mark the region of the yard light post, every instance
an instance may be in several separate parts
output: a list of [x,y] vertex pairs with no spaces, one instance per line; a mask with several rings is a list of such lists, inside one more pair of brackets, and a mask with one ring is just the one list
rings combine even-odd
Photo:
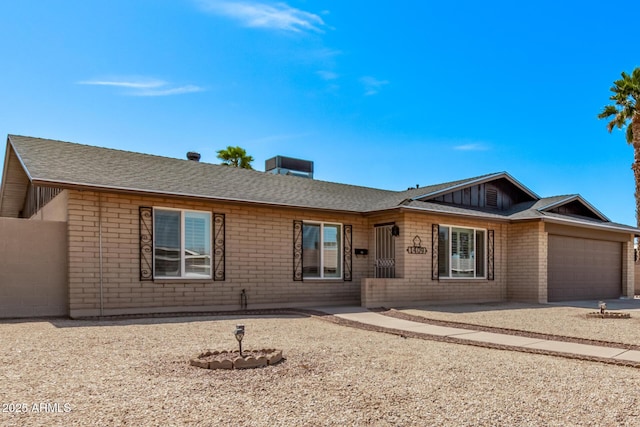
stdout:
[[245,330],[245,326],[240,324],[237,324],[234,333],[235,337],[239,344],[239,352],[241,357],[243,357],[242,352],[242,341],[244,336]]
[[601,315],[604,315],[605,313],[606,307],[606,303],[603,301],[599,301],[599,307]]

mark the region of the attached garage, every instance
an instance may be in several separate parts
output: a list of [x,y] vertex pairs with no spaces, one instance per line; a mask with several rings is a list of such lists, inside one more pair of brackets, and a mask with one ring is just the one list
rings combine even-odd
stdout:
[[623,243],[619,241],[601,240],[578,237],[549,234],[548,247],[548,301],[560,301],[573,300],[619,298],[623,293],[622,284],[623,252]]

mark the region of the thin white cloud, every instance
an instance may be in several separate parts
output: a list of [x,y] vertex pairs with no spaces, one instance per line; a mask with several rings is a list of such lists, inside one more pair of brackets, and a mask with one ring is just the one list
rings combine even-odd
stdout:
[[168,88],[164,89],[161,88],[157,89],[147,89],[132,93],[133,96],[163,96],[176,95],[190,93],[200,92],[204,90],[203,88],[198,86],[192,85],[181,86]]
[[341,51],[336,49],[324,48],[314,50],[309,53],[309,57],[318,60],[331,60],[338,56],[342,55],[344,53]]
[[377,94],[381,88],[390,82],[386,80],[379,80],[373,77],[369,76],[365,76],[360,79],[360,82],[364,85],[365,91],[365,96],[369,96]]
[[291,7],[285,3],[280,3],[268,4],[257,2],[243,2],[212,0],[197,0],[203,10],[215,14],[232,18],[237,20],[247,27],[272,29],[295,32],[316,32],[321,33],[326,25],[322,18],[315,14]]
[[483,143],[469,143],[460,145],[456,146],[453,146],[454,150],[463,151],[486,151],[489,149],[487,145]]
[[155,88],[163,86],[167,84],[165,81],[159,80],[125,80],[120,81],[114,80],[95,80],[81,81],[77,84],[89,85],[110,86],[129,88],[136,89],[146,89]]
[[317,75],[322,79],[328,81],[337,79],[339,77],[337,73],[330,71],[321,70],[316,72]]
[[105,86],[130,89],[122,94],[132,96],[166,96],[183,94],[203,91],[204,88],[194,85],[187,85],[177,86],[163,80],[135,77],[137,78],[117,79],[98,79],[81,81],[77,84],[88,85]]

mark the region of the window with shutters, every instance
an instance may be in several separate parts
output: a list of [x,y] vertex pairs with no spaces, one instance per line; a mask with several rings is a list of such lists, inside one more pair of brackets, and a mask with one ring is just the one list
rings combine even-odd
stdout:
[[303,260],[303,276],[305,279],[312,278],[322,279],[327,278],[333,279],[342,277],[342,224],[306,222],[303,223],[303,234],[302,238],[303,246],[302,254]]
[[211,213],[207,212],[156,208],[153,212],[153,264],[154,278],[211,278],[212,257],[211,252]]
[[438,276],[441,278],[484,278],[486,274],[487,253],[486,230],[482,229],[467,228],[444,225],[438,226],[438,243],[437,247],[438,253]]

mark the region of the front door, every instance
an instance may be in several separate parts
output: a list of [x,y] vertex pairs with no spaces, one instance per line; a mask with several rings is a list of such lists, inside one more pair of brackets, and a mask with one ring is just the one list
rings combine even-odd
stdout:
[[392,233],[393,224],[383,225],[375,226],[375,252],[376,256],[375,261],[375,278],[395,278],[395,250],[394,239]]

